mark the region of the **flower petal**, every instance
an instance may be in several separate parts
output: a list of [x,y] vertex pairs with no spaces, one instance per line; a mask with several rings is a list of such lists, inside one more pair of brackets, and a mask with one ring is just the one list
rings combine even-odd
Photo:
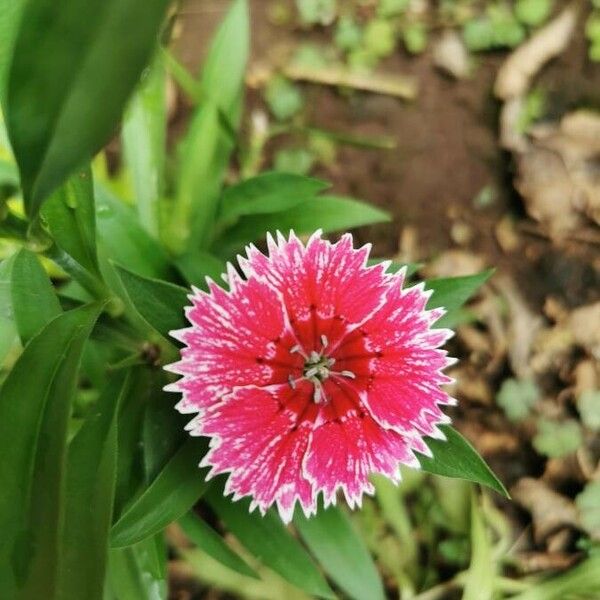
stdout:
[[450,378],[441,372],[452,362],[438,346],[444,343],[453,332],[445,329],[430,329],[433,320],[441,315],[438,311],[424,311],[428,295],[418,286],[404,291],[394,287],[387,293],[385,305],[345,339],[336,354],[336,368],[352,371],[356,376],[351,385],[357,390],[371,414],[380,425],[415,439],[423,435],[440,436],[435,425],[449,421],[438,405],[455,403],[439,386],[452,382]]
[[396,481],[400,479],[399,465],[403,463],[418,468],[418,462],[412,453],[410,446],[406,439],[394,431],[382,429],[367,413],[350,415],[344,420],[328,422],[316,428],[312,435],[304,463],[304,470],[307,477],[314,485],[316,492],[323,491],[325,507],[335,502],[335,495],[338,488],[342,490],[350,507],[361,505],[363,493],[374,494],[374,488],[368,478],[371,473],[380,473]]
[[306,352],[322,349],[321,336],[325,336],[333,347],[351,326],[361,322],[380,306],[384,292],[389,284],[389,277],[384,273],[385,265],[365,267],[369,249],[368,245],[355,251],[352,246],[352,237],[346,233],[335,245],[321,239],[318,233],[312,236],[305,248],[292,232],[288,241],[280,235],[276,244],[271,238],[269,245],[269,258],[253,247],[249,247],[247,260],[242,259],[241,266],[248,277],[257,277],[266,282],[281,294],[291,323],[299,340]]
[[287,522],[291,520],[297,499],[307,515],[316,511],[316,504],[312,486],[302,473],[302,463],[308,444],[316,407],[311,401],[312,385],[305,382],[293,390],[287,385],[266,388],[248,387],[239,389],[221,403],[208,410],[198,424],[198,434],[213,436],[211,449],[203,461],[203,466],[212,466],[209,477],[226,472],[230,473],[225,492],[234,494],[234,500],[249,495],[253,498],[253,506],[257,506],[263,513],[276,502],[282,519]]
[[182,360],[168,367],[170,371],[184,375],[183,379],[170,386],[170,390],[183,392],[184,398],[178,407],[181,412],[195,412],[214,403],[237,387],[248,385],[267,385],[286,382],[290,374],[302,375],[302,357],[289,354],[289,348],[294,346],[297,342],[287,323],[281,299],[265,284],[255,279],[245,282],[237,282],[229,293],[211,282],[210,294],[199,291],[192,297],[193,306],[186,310],[187,319],[192,323],[192,327],[171,334],[187,345],[181,352]]

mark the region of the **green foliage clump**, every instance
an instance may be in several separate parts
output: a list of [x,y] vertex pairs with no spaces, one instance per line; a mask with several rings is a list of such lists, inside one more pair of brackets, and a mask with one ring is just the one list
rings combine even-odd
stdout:
[[590,59],[595,62],[600,62],[600,7],[599,7],[590,14],[586,23],[585,30],[585,34],[590,44],[588,52]]
[[304,98],[298,86],[291,82],[285,77],[276,75],[270,79],[265,90],[265,99],[272,114],[279,120],[285,120],[292,117],[302,110],[304,103]]
[[519,21],[525,25],[532,27],[536,27],[544,23],[552,12],[553,4],[553,0],[515,0],[514,9],[515,15]]
[[504,411],[510,420],[519,421],[528,417],[532,409],[540,397],[540,391],[533,380],[519,380],[510,378],[504,381],[498,393],[496,400],[498,404]]
[[539,453],[551,458],[558,458],[574,452],[581,446],[582,440],[582,435],[581,428],[578,422],[574,420],[568,420],[559,422],[548,419],[540,419],[537,423],[537,432],[533,440],[533,446]]

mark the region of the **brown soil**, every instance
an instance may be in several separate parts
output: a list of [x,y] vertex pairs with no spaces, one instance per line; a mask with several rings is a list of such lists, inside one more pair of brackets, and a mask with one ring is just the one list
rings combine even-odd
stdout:
[[[359,240],[373,242],[375,254],[388,256],[397,254],[400,232],[407,226],[417,230],[418,260],[430,259],[446,249],[460,247],[484,256],[486,263],[508,272],[518,281],[529,301],[538,309],[549,294],[557,295],[570,307],[600,298],[600,272],[590,264],[590,255],[599,248],[573,242],[558,249],[541,236],[524,235],[525,246],[512,254],[503,253],[497,242],[494,230],[501,216],[509,214],[520,220],[525,220],[522,204],[512,187],[512,165],[510,156],[499,148],[497,138],[497,118],[499,106],[491,91],[496,71],[505,54],[482,56],[473,80],[454,81],[437,72],[428,53],[416,58],[398,52],[380,67],[386,72],[414,75],[419,83],[419,94],[414,103],[369,93],[355,93],[348,97],[324,86],[304,85],[308,107],[307,124],[333,131],[366,135],[389,135],[397,141],[397,147],[392,150],[368,150],[340,145],[335,168],[319,170],[317,174],[332,182],[335,192],[367,200],[390,211],[394,223],[364,229],[358,233]],[[541,74],[541,83],[548,92],[556,114],[590,99],[600,104],[600,69],[587,62],[585,43],[580,35],[570,49]],[[176,54],[195,72],[202,61],[207,41],[228,6],[221,1],[189,0],[183,4],[175,45]],[[252,63],[276,63],[282,51],[300,41],[325,41],[324,33],[273,26],[267,17],[269,1],[253,0],[251,4],[252,18]],[[486,185],[494,189],[494,201],[489,207],[478,208],[474,200]],[[453,227],[467,232],[471,239],[459,244],[452,238]],[[251,89],[247,103],[250,109],[261,102],[260,93]]]

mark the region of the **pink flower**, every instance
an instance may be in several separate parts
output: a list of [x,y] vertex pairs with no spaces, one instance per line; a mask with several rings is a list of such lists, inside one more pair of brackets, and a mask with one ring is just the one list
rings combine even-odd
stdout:
[[370,246],[354,249],[349,233],[334,245],[314,233],[305,247],[292,232],[288,241],[280,233],[276,242],[268,237],[269,257],[249,246],[246,258],[238,258],[245,280],[229,264],[227,275],[230,291],[225,291],[209,280],[209,294],[195,289],[185,313],[192,326],[171,334],[185,344],[180,361],[167,368],[184,377],[166,388],[184,395],[177,407],[181,413],[199,413],[187,426],[191,434],[211,437],[210,450],[200,464],[211,468],[208,477],[229,472],[225,493],[233,493],[233,500],[250,495],[252,507],[264,512],[275,503],[284,522],[291,520],[297,499],[307,516],[316,511],[318,493],[323,492],[325,506],[336,502],[336,492],[341,488],[350,507],[361,503],[363,493],[375,492],[368,475],[380,472],[396,482],[400,479],[399,464],[419,467],[414,451],[430,455],[422,436],[443,437],[436,425],[450,421],[438,405],[455,403],[439,386],[452,381],[441,371],[452,362],[440,348],[451,334],[450,330],[430,328],[445,311],[424,309],[429,296],[422,284],[402,290],[404,273],[386,274],[387,263],[366,267]]

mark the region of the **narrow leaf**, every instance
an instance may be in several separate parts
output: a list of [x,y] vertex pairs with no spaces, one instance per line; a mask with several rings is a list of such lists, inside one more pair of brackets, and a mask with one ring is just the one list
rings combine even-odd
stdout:
[[149,234],[158,239],[160,226],[160,218],[159,201],[163,192],[163,184],[166,143],[166,108],[165,89],[166,81],[164,68],[161,58],[157,57],[144,76],[142,83],[134,95],[126,112],[123,124],[122,136],[124,144],[124,157],[131,174],[137,209],[141,224]]
[[299,543],[282,524],[278,516],[272,512],[268,512],[264,517],[256,513],[249,513],[249,500],[234,502],[224,496],[215,487],[206,498],[229,531],[259,560],[290,582],[309,594],[323,598],[331,598],[335,597],[313,561]]
[[482,512],[473,489],[471,495],[471,529],[470,533],[471,543],[471,560],[469,568],[466,573],[463,596],[463,600],[492,600],[494,596],[494,581],[497,561],[493,557],[493,550]]
[[190,303],[188,299],[188,290],[168,282],[142,277],[116,265],[117,270],[129,297],[138,312],[149,324],[166,338],[169,339],[169,331],[184,327],[186,323],[183,308]]
[[206,252],[199,251],[192,249],[192,250],[176,258],[175,261],[176,266],[187,282],[201,288],[205,289],[205,278],[209,277],[218,283],[221,279],[221,275],[226,272],[226,262]]
[[[172,211],[169,237],[164,241],[180,254],[187,246],[203,247],[217,212],[217,201],[233,145],[228,136],[224,136],[219,119],[218,107],[213,101],[206,101],[199,107],[193,117],[185,139],[182,144],[180,169],[178,174],[176,199]],[[184,247],[173,247],[174,240],[184,240]]]
[[120,405],[118,417],[118,449],[115,500],[113,514],[113,523],[119,518],[126,506],[145,489],[146,481],[146,475],[144,467],[144,453],[142,433],[145,412],[156,386],[156,379],[152,370],[145,366],[140,366],[131,369],[131,385],[128,395]]
[[29,250],[21,249],[10,259],[11,263],[11,292],[13,312],[17,329],[21,340],[24,345],[48,323],[63,311],[48,276],[41,265],[36,255]]
[[149,235],[139,224],[136,213],[119,199],[113,195],[103,185],[96,185],[96,215],[98,234],[102,241],[109,259],[142,276],[164,279],[168,279],[172,272],[168,256],[160,244]]
[[458,315],[458,309],[490,278],[495,270],[490,269],[474,275],[457,277],[432,279],[426,282],[426,288],[434,291],[427,305],[428,309],[439,307],[443,307],[448,311],[443,317],[436,322],[436,327],[448,327],[454,324]]
[[146,400],[141,435],[141,443],[143,447],[143,457],[145,477],[147,482],[153,482],[167,464],[174,456],[189,435],[185,428],[190,416],[181,414],[173,407],[173,395],[162,390],[171,378],[161,369],[154,369],[148,374],[152,379],[150,390],[150,397]]
[[487,486],[508,498],[508,491],[473,447],[459,432],[447,425],[442,425],[438,427],[446,437],[446,441],[434,438],[426,438],[426,442],[433,455],[432,457],[416,454],[423,470],[427,472],[448,477],[464,479]]
[[184,442],[182,446],[148,488],[127,508],[111,530],[111,546],[118,547],[132,545],[163,530],[166,526],[179,518],[189,510],[208,488],[209,483],[205,481],[206,472],[197,467],[206,449],[204,441],[196,438],[190,438]]
[[362,538],[354,529],[348,516],[338,508],[333,506],[325,510],[319,510],[318,514],[308,519],[301,513],[295,517],[294,523],[305,543],[329,575],[349,597],[356,600],[373,599],[385,599],[383,584],[372,558]]
[[6,82],[13,52],[13,47],[17,34],[20,20],[25,4],[25,0],[0,0],[0,99],[3,109],[5,108],[6,88]]
[[[13,163],[5,160],[0,160],[0,186],[9,186],[15,188],[19,185],[18,169]],[[1,147],[1,135],[0,137],[0,149]],[[0,0],[1,4],[2,0]]]
[[27,345],[0,390],[0,479],[2,486],[0,497],[0,580],[3,592],[8,597],[15,597],[17,586],[24,598],[57,598],[59,544],[64,496],[64,466],[66,455],[67,422],[83,345],[99,313],[98,305],[89,305],[60,315],[52,320]]
[[108,583],[107,587],[116,600],[167,600],[166,555],[166,550],[161,536],[155,536],[130,547],[111,549],[109,559]]
[[200,81],[202,95],[208,96],[223,113],[230,124],[236,128],[241,112],[241,106],[244,84],[244,76],[249,53],[250,27],[247,0],[234,0],[228,13],[220,25],[211,44],[207,57],[203,64]]
[[128,393],[129,383],[127,374],[119,373],[110,380],[99,399],[68,448],[64,536],[62,540],[61,600],[101,600],[108,553],[108,538],[112,518],[117,460],[117,410],[122,398]]
[[[64,7],[53,0],[29,0],[25,5],[14,45],[14,55],[8,79],[7,122],[12,145],[20,170],[27,215],[33,218],[48,195],[64,181],[73,170],[92,157],[112,133],[127,99],[152,52],[167,4],[166,0],[148,0],[142,4],[136,0],[74,0]],[[95,108],[90,119],[90,107]]]
[[246,180],[225,190],[221,199],[221,208],[219,219],[221,226],[228,225],[236,222],[240,216],[272,213],[285,211],[305,200],[310,200],[317,194],[327,188],[329,184],[316,179],[297,175],[274,172],[270,172]]
[[11,289],[11,274],[12,260],[8,259],[0,262],[0,368],[6,357],[18,340],[19,338],[14,318]]
[[278,230],[286,234],[291,230],[304,235],[309,234],[320,228],[325,232],[345,230],[364,225],[389,221],[389,215],[380,209],[355,199],[326,195],[302,202],[284,212],[267,215],[254,215],[241,218],[237,225],[228,230],[218,245],[219,249],[229,252],[234,252],[251,240],[263,239],[267,232],[273,232]]
[[220,563],[236,572],[246,576],[257,578],[260,576],[236,553],[228,546],[219,534],[191,511],[182,517],[178,522],[187,537],[199,548]]
[[49,198],[41,212],[45,224],[57,245],[67,254],[80,264],[82,268],[94,274],[99,276],[96,252],[96,232],[93,183],[91,170],[88,166],[75,174]]
[[185,241],[184,246],[172,248],[179,253],[194,247],[205,249],[208,245],[211,232],[218,209],[218,197],[233,148],[241,114],[245,70],[249,52],[249,18],[247,0],[234,0],[228,13],[215,34],[202,69],[200,84],[201,103],[194,116],[184,144],[177,188],[177,198],[173,214],[172,233]]

